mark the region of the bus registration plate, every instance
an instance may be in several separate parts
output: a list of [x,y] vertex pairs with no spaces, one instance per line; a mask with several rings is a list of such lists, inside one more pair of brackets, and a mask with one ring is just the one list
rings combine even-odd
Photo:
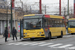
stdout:
[[31,37],[34,38],[36,37]]

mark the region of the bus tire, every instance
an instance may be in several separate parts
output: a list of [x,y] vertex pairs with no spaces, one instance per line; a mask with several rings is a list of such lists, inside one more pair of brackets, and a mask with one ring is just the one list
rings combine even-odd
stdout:
[[70,34],[73,35],[73,33]]
[[32,38],[29,39],[32,41],[34,41],[34,39]]
[[51,32],[49,32],[48,35],[48,39],[51,39]]
[[56,37],[58,38],[62,38],[63,36],[63,31],[61,31],[61,36]]

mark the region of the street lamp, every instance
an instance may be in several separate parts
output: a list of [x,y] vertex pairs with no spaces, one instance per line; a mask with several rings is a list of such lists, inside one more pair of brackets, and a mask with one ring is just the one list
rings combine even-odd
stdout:
[[20,1],[22,5],[22,12],[23,10],[23,2],[20,0]]
[[42,3],[41,5],[41,0],[39,0],[39,6],[40,14],[42,14],[42,6],[41,8]]
[[67,15],[69,15],[69,0],[68,1],[68,6],[67,9],[68,7]]
[[59,0],[59,14],[61,17],[61,0]]
[[11,1],[11,35],[12,33],[12,19],[13,21],[12,14],[12,0]]

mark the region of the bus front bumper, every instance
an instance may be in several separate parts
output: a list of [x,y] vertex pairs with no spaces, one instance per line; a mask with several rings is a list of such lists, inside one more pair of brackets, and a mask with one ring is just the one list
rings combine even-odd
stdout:
[[28,37],[30,36],[26,37],[28,36],[23,36],[23,38],[45,38],[45,36],[36,36]]

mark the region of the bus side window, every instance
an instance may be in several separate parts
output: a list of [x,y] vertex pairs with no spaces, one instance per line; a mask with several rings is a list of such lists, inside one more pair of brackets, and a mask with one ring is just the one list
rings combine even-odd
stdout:
[[47,19],[44,19],[44,26],[47,27]]

